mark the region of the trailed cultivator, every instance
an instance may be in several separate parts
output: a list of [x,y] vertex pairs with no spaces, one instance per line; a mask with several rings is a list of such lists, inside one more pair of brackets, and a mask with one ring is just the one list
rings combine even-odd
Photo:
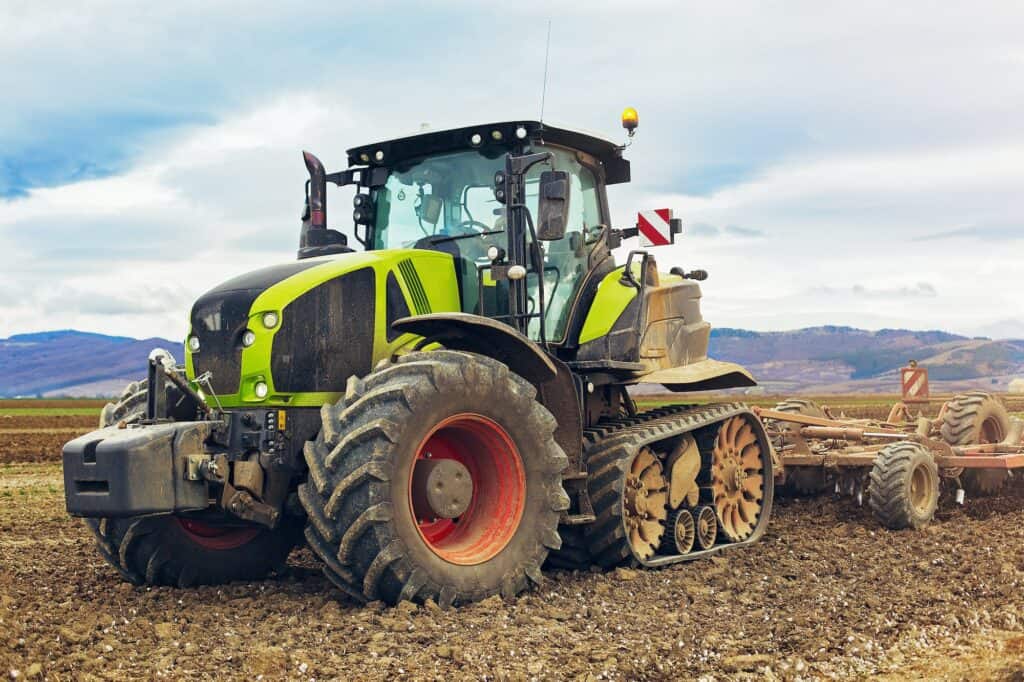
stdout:
[[[959,504],[968,496],[993,495],[1001,490],[1016,470],[1024,467],[1024,421],[1011,417],[997,397],[981,391],[958,395],[941,405],[937,418],[913,417],[911,411],[923,401],[897,403],[884,421],[836,417],[826,408],[804,399],[787,400],[771,410],[754,408],[756,413],[763,419],[774,446],[781,472],[779,480],[794,494],[817,494],[831,489],[867,502],[880,523],[891,529],[921,528],[933,519],[943,487],[949,489]],[[922,368],[911,367],[917,374]]]

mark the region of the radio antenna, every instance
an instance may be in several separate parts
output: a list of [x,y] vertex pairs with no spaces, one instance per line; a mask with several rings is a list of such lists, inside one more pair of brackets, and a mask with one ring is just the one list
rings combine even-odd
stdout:
[[551,27],[551,19],[549,19],[548,24],[544,66],[544,70],[541,102],[540,111],[540,122],[542,125],[544,115],[546,92],[546,88],[548,77],[548,68],[550,47]]

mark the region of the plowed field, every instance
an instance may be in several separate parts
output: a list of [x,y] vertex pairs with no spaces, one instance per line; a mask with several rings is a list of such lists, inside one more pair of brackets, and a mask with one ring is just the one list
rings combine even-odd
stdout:
[[513,679],[810,679],[876,676],[885,679],[1024,679],[1024,487],[1020,478],[1005,496],[943,507],[935,524],[923,531],[889,532],[847,499],[779,500],[769,532],[760,544],[712,559],[651,571],[625,569],[609,572],[548,572],[546,585],[507,603],[497,598],[450,611],[405,603],[395,608],[353,606],[324,579],[308,550],[293,553],[287,572],[264,581],[194,589],[133,587],[103,562],[85,525],[65,514],[58,448],[68,438],[92,428],[94,417],[66,417],[55,423],[39,416],[0,419],[0,462],[43,462],[0,465],[0,672],[21,678],[78,679],[168,678],[173,679]]

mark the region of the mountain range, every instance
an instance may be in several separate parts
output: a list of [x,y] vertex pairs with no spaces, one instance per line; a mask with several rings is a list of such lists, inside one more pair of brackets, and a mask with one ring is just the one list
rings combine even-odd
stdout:
[[[761,332],[727,328],[712,330],[710,352],[713,357],[742,364],[752,371],[763,391],[774,394],[805,393],[894,393],[899,391],[898,369],[912,359],[929,368],[932,390],[953,391],[981,387],[1004,392],[1013,378],[1024,377],[1024,340],[999,340],[966,337],[942,331],[917,331],[894,329],[871,331],[839,326],[826,326],[779,332]],[[17,335],[0,341],[0,396],[109,396],[118,394],[125,384],[144,375],[148,353],[155,347],[165,348],[181,360],[182,342],[158,338],[137,339],[71,330],[62,330]]]

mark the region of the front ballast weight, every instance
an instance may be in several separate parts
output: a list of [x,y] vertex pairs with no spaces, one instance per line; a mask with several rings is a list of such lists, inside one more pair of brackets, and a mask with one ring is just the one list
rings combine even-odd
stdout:
[[772,410],[754,408],[765,423],[783,467],[779,477],[787,489],[798,494],[816,494],[834,485],[836,493],[854,496],[859,503],[867,502],[878,522],[892,530],[923,528],[934,519],[943,487],[950,487],[954,501],[962,505],[968,497],[997,494],[1015,470],[1024,468],[1024,421],[1010,417],[998,397],[978,391],[962,394],[943,404],[936,418],[913,417],[904,403],[894,406],[886,420],[835,418],[829,410],[806,400],[785,401]]

